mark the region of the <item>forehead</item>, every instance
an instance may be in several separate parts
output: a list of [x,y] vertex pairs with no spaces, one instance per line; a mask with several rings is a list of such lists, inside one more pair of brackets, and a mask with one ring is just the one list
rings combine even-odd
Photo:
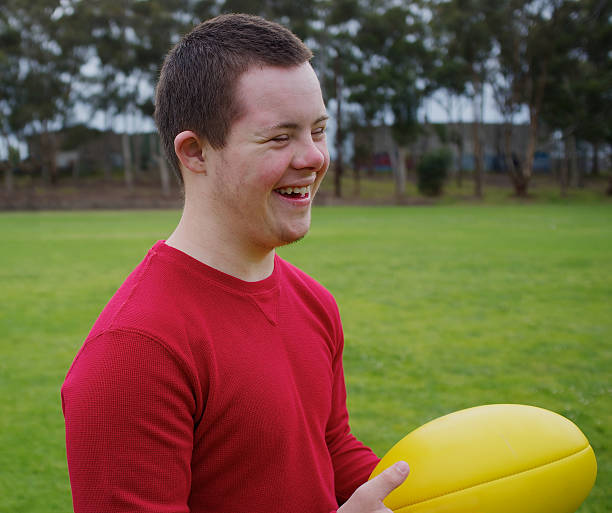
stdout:
[[319,81],[309,62],[302,65],[288,68],[265,66],[253,66],[240,76],[236,90],[236,99],[240,102],[242,114],[239,121],[260,125],[264,124],[276,124],[280,122],[305,123],[309,124],[326,114]]

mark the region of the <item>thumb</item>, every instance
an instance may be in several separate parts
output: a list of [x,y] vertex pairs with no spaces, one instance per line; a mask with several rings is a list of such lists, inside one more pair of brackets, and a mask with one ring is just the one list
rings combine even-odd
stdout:
[[368,487],[372,497],[378,500],[382,501],[387,495],[404,482],[408,475],[410,470],[408,465],[405,461],[400,461],[388,468],[379,475],[366,484]]

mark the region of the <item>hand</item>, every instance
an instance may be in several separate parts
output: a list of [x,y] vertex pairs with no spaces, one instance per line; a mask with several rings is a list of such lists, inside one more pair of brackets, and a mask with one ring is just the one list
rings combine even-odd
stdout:
[[382,501],[392,491],[404,482],[409,473],[409,465],[401,460],[390,467],[373,479],[361,485],[345,503],[338,509],[337,513],[391,513],[391,510],[385,507]]

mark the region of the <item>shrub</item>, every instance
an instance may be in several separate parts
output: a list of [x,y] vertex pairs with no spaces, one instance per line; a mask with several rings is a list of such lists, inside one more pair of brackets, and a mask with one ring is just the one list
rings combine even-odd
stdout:
[[446,148],[442,148],[425,154],[418,165],[417,170],[418,189],[423,195],[430,196],[437,196],[441,195],[443,189],[443,185],[446,178],[452,162],[452,153]]

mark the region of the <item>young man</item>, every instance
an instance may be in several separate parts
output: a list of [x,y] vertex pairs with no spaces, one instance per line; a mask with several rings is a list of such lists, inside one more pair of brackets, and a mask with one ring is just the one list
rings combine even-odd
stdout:
[[184,184],[185,202],[182,219],[167,241],[155,245],[106,306],[73,363],[62,389],[68,460],[75,512],[330,513],[341,503],[340,513],[373,513],[386,510],[380,501],[407,476],[406,464],[401,464],[362,486],[379,459],[350,434],[342,362],[343,334],[335,301],[323,287],[275,254],[275,248],[302,238],[309,231],[311,203],[330,162],[324,134],[327,116],[317,78],[309,62],[312,53],[287,29],[259,18],[243,15],[226,15],[204,22],[183,38],[165,59],[156,94],[156,120],[166,151]]

